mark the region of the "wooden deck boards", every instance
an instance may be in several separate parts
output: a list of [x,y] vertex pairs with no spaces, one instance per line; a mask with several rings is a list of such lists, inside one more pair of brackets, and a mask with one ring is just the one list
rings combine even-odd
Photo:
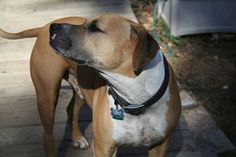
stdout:
[[[35,39],[26,39],[13,41],[0,38],[0,157],[40,157],[44,156],[42,144],[42,127],[39,118],[36,105],[36,98],[34,88],[30,78],[29,67],[29,61],[31,52]],[[45,0],[0,0],[0,27],[8,31],[15,32],[34,27],[42,26],[49,22],[58,18],[69,16],[84,16],[89,17],[100,13],[109,12],[115,12],[131,19],[136,20],[134,15],[130,7],[128,0],[118,1],[113,0],[109,1],[103,0]],[[85,150],[73,150],[71,146],[70,135],[70,130],[67,124],[66,106],[70,100],[72,93],[67,83],[63,82],[63,86],[60,92],[60,96],[56,114],[54,130],[54,136],[58,146],[58,156],[74,157],[78,156],[83,157],[88,157],[92,156],[91,149]],[[201,155],[197,150],[192,137],[191,133],[188,129],[183,119],[181,119],[179,126],[174,133],[172,143],[169,149],[168,157],[201,157]],[[85,131],[85,134],[91,142],[92,139],[91,122],[91,112],[86,107],[81,114],[80,124]],[[147,156],[147,152],[146,148],[132,148],[122,147],[118,152],[118,156],[122,157],[143,157]]]

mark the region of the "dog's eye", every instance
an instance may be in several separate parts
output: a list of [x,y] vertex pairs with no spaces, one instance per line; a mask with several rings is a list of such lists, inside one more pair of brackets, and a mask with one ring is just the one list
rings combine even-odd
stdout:
[[96,24],[96,22],[92,22],[88,27],[88,30],[91,32],[100,32],[104,33],[105,32],[101,30]]

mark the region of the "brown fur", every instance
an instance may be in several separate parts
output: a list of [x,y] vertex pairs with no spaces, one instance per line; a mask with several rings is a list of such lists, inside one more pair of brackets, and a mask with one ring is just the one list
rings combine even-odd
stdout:
[[[146,63],[147,63],[154,57],[156,53],[159,49],[159,45],[158,44],[141,26],[136,24],[133,24],[131,25],[132,29],[131,36],[131,40],[134,40],[134,42],[136,45],[135,52],[133,56],[133,68],[136,73],[140,72]],[[142,51],[144,52],[139,52]]]

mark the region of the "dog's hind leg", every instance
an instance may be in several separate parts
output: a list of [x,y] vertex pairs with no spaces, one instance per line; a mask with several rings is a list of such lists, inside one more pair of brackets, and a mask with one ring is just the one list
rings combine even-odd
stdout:
[[43,135],[44,143],[44,149],[47,157],[56,157],[56,148],[53,137],[53,126],[55,114],[55,110],[57,103],[58,96],[62,79],[65,72],[68,68],[68,64],[64,60],[62,57],[53,52],[48,51],[51,50],[45,46],[44,51],[36,46],[41,45],[44,40],[40,40],[35,42],[36,43],[31,56],[30,65],[31,76],[33,83],[35,87],[37,98],[37,105],[40,117],[43,127],[44,131]]
[[[57,104],[58,94],[60,86],[61,80],[62,78],[55,79],[51,82],[50,83],[46,83],[48,80],[37,78],[37,83],[34,82],[36,90],[37,96],[37,101],[38,109],[41,121],[43,126],[44,132],[43,137],[44,141],[44,146],[45,152],[47,155],[47,157],[55,157],[56,155],[56,149],[53,137],[53,126],[55,114],[55,109]],[[48,79],[49,76],[47,75],[47,77],[44,77]]]
[[43,138],[45,153],[46,153],[48,157],[55,157],[56,155],[56,148],[54,143],[53,134],[53,126],[55,114],[55,109],[57,102],[57,95],[56,93],[52,93],[49,91],[48,90],[47,94],[42,93],[37,95],[37,99],[38,109],[40,117],[44,130]]

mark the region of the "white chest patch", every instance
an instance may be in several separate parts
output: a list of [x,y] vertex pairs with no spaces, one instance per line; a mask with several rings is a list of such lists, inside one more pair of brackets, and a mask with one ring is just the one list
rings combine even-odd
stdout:
[[[116,144],[125,145],[135,145],[133,146],[142,145],[149,146],[155,143],[161,142],[159,141],[165,136],[165,132],[167,127],[166,113],[168,109],[167,103],[169,99],[169,89],[167,89],[165,93],[161,99],[156,103],[147,109],[145,113],[141,115],[135,116],[125,113],[125,115],[124,120],[117,120],[112,118],[113,129],[112,134],[113,139],[118,143]],[[109,105],[109,109],[111,108],[115,108],[113,96],[107,94],[108,96]]]

